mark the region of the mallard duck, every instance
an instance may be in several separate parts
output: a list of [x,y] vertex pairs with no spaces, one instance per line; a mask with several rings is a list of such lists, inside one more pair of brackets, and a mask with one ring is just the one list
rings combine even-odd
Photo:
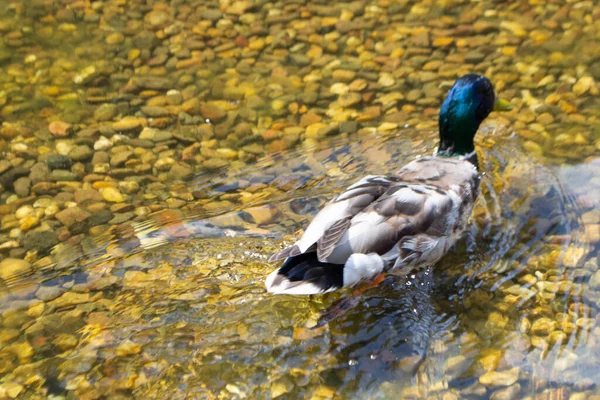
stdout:
[[403,167],[397,174],[390,176],[378,175],[366,176],[348,188],[332,200],[317,214],[296,243],[272,255],[270,262],[286,259],[282,266],[266,278],[266,290],[271,293],[304,295],[329,292],[365,281],[371,281],[385,273],[405,274],[417,268],[432,266],[445,255],[458,239],[464,229],[477,197],[480,178],[474,142],[474,137],[481,123],[494,110],[500,111],[512,109],[508,101],[497,99],[492,83],[484,76],[469,74],[458,79],[450,90],[440,109],[439,118],[439,145],[434,156],[418,158]]

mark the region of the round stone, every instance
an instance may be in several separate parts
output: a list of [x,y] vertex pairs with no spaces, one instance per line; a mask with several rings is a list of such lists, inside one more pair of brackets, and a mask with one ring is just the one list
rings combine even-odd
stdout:
[[108,35],[105,40],[106,44],[118,44],[122,43],[125,39],[125,38],[123,34],[119,32],[115,32]]
[[124,201],[124,197],[120,191],[120,190],[110,187],[105,188],[101,189],[101,193],[104,200],[110,202],[119,203]]

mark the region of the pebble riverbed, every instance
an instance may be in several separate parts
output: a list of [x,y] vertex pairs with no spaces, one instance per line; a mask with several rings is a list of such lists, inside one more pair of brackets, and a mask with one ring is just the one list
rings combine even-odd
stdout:
[[[597,262],[600,245],[600,7],[595,1],[350,1],[241,1],[5,0],[0,7],[0,398],[301,398],[402,398],[600,399],[600,273]],[[395,326],[383,294],[395,308],[416,294],[390,283],[351,315],[318,330],[306,329],[337,297],[295,300],[266,297],[261,280],[273,267],[265,257],[293,238],[314,212],[335,191],[367,173],[391,172],[415,155],[433,151],[439,105],[455,78],[470,72],[484,73],[514,108],[511,112],[491,115],[478,138],[488,182],[475,213],[471,237],[448,258],[449,265],[430,287],[427,315],[444,315],[443,335],[429,339],[426,357],[404,353],[419,346],[393,347],[394,342],[413,343],[401,334],[409,324]],[[380,337],[379,349],[356,349],[365,340],[360,324],[372,324],[368,337]],[[440,286],[465,287],[440,293]]]

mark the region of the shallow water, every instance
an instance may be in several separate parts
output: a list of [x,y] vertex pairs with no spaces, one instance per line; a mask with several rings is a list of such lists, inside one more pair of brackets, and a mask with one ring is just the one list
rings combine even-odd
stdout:
[[[329,4],[318,1],[268,2],[125,2],[118,0],[71,2],[13,0],[0,5],[0,163],[0,185],[0,260],[27,259],[25,271],[0,274],[0,398],[267,398],[598,399],[600,395],[600,159],[599,90],[600,8],[593,2],[413,2],[376,1]],[[315,329],[352,290],[311,297],[270,296],[264,291],[264,279],[277,265],[266,262],[270,254],[295,241],[310,220],[332,195],[368,174],[394,173],[410,160],[434,152],[437,108],[453,79],[472,70],[487,75],[516,108],[507,115],[491,114],[476,139],[483,177],[480,196],[464,238],[435,267],[402,278],[390,277],[358,298],[358,305]],[[92,218],[111,216],[96,225],[63,224],[49,210],[55,206],[62,210],[80,207]],[[55,230],[59,239],[48,251],[24,246],[27,234]],[[28,172],[58,154],[64,156],[48,176],[35,180]],[[29,205],[37,213],[32,227],[16,214]],[[118,201],[103,195],[106,188],[117,189]],[[48,124],[58,120],[70,125],[62,131]],[[75,193],[81,189],[92,197],[78,202]],[[32,178],[18,191],[16,179]]]
[[[431,146],[414,144],[433,133],[408,129],[399,136],[367,136],[353,142],[336,140],[314,149],[293,151],[260,161],[256,168],[193,182],[211,198],[243,192],[258,182],[268,182],[270,188],[286,187],[286,191],[239,208],[224,204],[209,215],[181,215],[161,219],[159,215],[143,224],[131,223],[131,232],[112,232],[88,244],[86,253],[59,258],[70,261],[48,266],[40,273],[18,282],[20,287],[5,294],[5,310],[31,307],[36,292],[26,282],[60,290],[39,317],[15,317],[30,342],[74,335],[78,339],[74,347],[65,352],[48,343],[39,345],[29,367],[47,373],[57,394],[79,389],[81,378],[97,387],[125,388],[140,397],[184,396],[267,397],[282,392],[291,398],[333,394],[355,398],[388,398],[398,393],[419,397],[452,393],[485,399],[496,386],[508,386],[520,396],[549,389],[594,392],[600,379],[597,306],[600,296],[587,282],[596,269],[595,244],[586,239],[586,220],[599,218],[593,204],[582,198],[600,190],[585,174],[597,174],[597,162],[562,167],[544,166],[521,151],[516,139],[505,139],[488,125],[481,144],[482,192],[465,239],[433,269],[416,273],[405,280],[389,276],[380,287],[369,290],[357,306],[320,329],[309,329],[336,301],[351,291],[308,297],[271,296],[264,293],[263,278],[275,267],[265,262],[269,253],[282,246],[282,237],[298,231],[323,204],[331,190],[348,185],[359,176],[375,171],[392,172],[416,155],[431,153]],[[248,209],[266,210],[274,217],[265,225],[256,225]],[[506,377],[490,375],[492,383],[481,384],[477,381],[489,370],[504,371]],[[579,178],[586,182],[586,190],[581,193]],[[69,255],[68,245],[59,250]],[[276,179],[294,174],[294,179]]]

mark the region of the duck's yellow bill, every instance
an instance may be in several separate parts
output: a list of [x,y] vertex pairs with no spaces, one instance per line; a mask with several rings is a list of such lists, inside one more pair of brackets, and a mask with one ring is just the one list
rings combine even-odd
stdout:
[[494,111],[508,111],[513,109],[513,107],[510,103],[510,102],[504,99],[498,98],[497,97],[494,107]]

